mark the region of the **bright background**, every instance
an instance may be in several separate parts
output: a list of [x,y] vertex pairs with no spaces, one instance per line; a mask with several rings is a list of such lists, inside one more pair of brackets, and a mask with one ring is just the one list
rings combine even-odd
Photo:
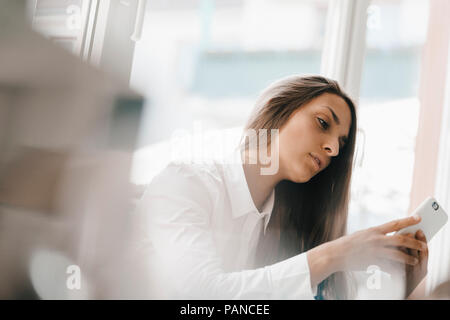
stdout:
[[[169,1],[157,0],[148,3],[142,40],[136,46],[131,79],[131,85],[148,96],[148,104],[137,158],[134,178],[137,183],[147,183],[156,171],[160,169],[169,154],[162,147],[163,141],[168,141],[176,130],[184,129],[193,133],[195,123],[201,123],[203,131],[233,128],[238,135],[252,109],[258,93],[274,80],[292,74],[320,73],[326,22],[329,5],[329,0],[215,0],[173,0]],[[428,1],[406,0],[373,0],[368,10],[366,54],[363,69],[358,109],[359,123],[357,158],[355,164],[349,224],[348,228],[350,232],[406,215],[413,172],[415,139],[418,125],[419,105],[418,94],[421,54],[427,31]]]

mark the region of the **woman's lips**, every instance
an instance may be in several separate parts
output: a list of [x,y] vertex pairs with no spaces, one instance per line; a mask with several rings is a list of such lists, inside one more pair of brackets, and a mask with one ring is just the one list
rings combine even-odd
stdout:
[[316,158],[310,154],[309,154],[316,170],[319,170],[320,168],[320,160]]

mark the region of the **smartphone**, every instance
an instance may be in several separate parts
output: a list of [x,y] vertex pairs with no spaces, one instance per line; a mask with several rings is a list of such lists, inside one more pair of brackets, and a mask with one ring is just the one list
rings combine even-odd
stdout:
[[396,234],[402,234],[411,233],[414,235],[416,231],[421,229],[424,233],[428,243],[442,227],[447,223],[448,217],[445,211],[435,198],[431,197],[428,197],[415,209],[412,215],[417,215],[421,217],[421,221],[417,224],[412,226],[407,227],[396,232]]

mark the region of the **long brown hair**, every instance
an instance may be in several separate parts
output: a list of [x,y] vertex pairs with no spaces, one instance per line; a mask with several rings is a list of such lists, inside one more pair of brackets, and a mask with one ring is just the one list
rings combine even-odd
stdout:
[[[280,129],[287,121],[293,112],[315,98],[325,93],[334,94],[344,99],[351,112],[351,126],[346,145],[340,150],[339,155],[332,160],[328,167],[305,183],[297,183],[286,180],[281,181],[275,188],[275,202],[270,221],[263,240],[258,243],[256,262],[256,267],[272,264],[309,250],[323,243],[334,240],[346,234],[350,185],[357,124],[355,106],[352,100],[340,87],[336,81],[320,76],[292,76],[275,82],[262,93],[246,126],[244,132],[250,129],[256,130],[267,129],[268,141],[270,141],[270,129]],[[349,286],[351,277],[341,272],[336,272],[322,282],[323,296],[329,299],[347,299],[352,293]],[[248,150],[249,146],[244,135],[241,140],[241,150]]]

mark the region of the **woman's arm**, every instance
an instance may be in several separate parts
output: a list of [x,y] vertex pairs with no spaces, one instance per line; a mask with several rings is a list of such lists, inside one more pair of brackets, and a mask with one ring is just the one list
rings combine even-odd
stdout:
[[307,256],[310,272],[311,287],[314,288],[318,286],[318,284],[335,272],[342,268],[339,267],[339,258],[336,253],[335,247],[336,245],[334,241],[330,242],[327,242],[312,249],[307,252]]

